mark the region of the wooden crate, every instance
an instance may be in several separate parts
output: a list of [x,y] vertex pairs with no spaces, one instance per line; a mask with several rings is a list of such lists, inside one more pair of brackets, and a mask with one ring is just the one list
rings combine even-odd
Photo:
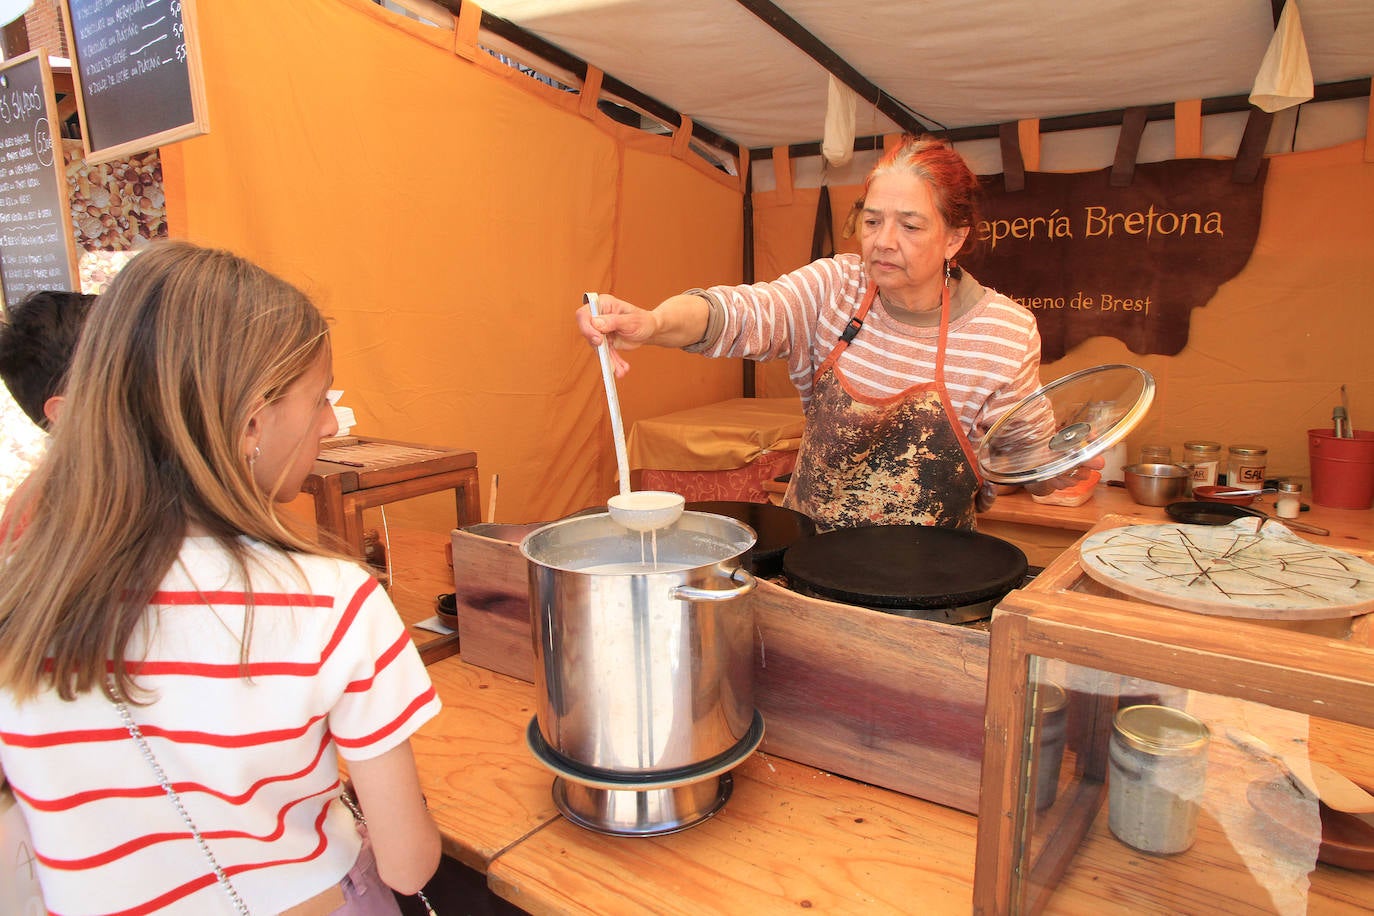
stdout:
[[[1097,524],[1044,569],[1026,589],[1033,594],[1071,598],[1090,596],[1107,600],[1106,606],[1121,612],[1159,607],[1123,594],[1094,579],[1085,572],[1079,560],[1079,553],[1082,542],[1092,535],[1107,529],[1145,523],[1137,517],[1110,514],[1103,517]],[[1252,624],[1303,633],[1319,637],[1346,640],[1365,645],[1374,645],[1374,613],[1356,616],[1330,619],[1285,621],[1254,618],[1234,618]],[[1368,562],[1374,562],[1374,553],[1362,547],[1341,545],[1337,548]],[[1201,621],[1213,619],[1206,615],[1194,615]],[[1324,544],[1323,540],[1313,537],[1313,543]]]
[[[750,598],[755,616],[755,702],[766,723],[765,752],[969,812],[977,811],[989,640],[987,631],[913,619],[800,595],[764,579]],[[528,681],[534,680],[526,563],[516,543],[467,531],[453,532],[453,554],[461,650],[463,661]]]
[[[1034,586],[1014,592],[1000,603],[993,621],[986,746],[974,889],[974,914],[1102,911],[1108,899],[1117,911],[1156,910],[1219,913],[1275,911],[1274,887],[1299,887],[1307,913],[1367,910],[1373,884],[1368,872],[1314,863],[1317,843],[1285,839],[1293,826],[1266,821],[1250,803],[1247,788],[1255,779],[1283,778],[1272,762],[1233,745],[1228,719],[1245,731],[1288,730],[1302,739],[1292,745],[1368,786],[1374,779],[1374,653],[1357,638],[1339,639],[1263,626],[1259,620],[1213,617],[1070,589],[1043,575]],[[1122,678],[1167,685],[1188,695],[1188,712],[1213,711],[1205,796],[1194,847],[1176,855],[1144,855],[1114,838],[1105,809],[1108,744]],[[1037,729],[1029,712],[1033,670],[1039,662],[1072,667],[1079,687],[1098,676],[1102,687],[1078,694],[1095,705],[1078,740],[1068,737],[1078,765],[1066,766],[1055,803],[1043,812],[1037,806]],[[1272,869],[1287,869],[1281,878],[1262,885],[1254,876]],[[1314,800],[1294,821],[1319,817]],[[1071,577],[1073,557],[1065,557],[1063,573]],[[1255,836],[1275,845],[1255,847]]]

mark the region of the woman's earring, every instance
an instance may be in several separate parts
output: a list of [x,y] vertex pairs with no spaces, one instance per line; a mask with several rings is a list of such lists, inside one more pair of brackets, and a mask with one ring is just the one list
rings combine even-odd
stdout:
[[946,286],[948,286],[952,276],[951,260],[947,257],[944,262],[944,277]]
[[247,459],[250,470],[255,464],[256,460],[261,457],[261,451],[260,446],[255,446],[251,455],[249,455]]

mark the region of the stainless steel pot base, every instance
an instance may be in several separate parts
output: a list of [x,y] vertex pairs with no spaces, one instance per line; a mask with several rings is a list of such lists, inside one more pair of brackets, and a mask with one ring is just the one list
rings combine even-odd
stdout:
[[581,765],[561,754],[550,746],[541,733],[537,716],[532,718],[526,729],[526,744],[537,759],[557,775],[589,787],[616,791],[665,789],[701,781],[727,772],[737,766],[758,748],[764,735],[764,720],[756,709],[752,721],[744,737],[726,752],[701,762],[668,770],[638,771],[614,771]]
[[722,808],[732,793],[733,779],[728,772],[710,779],[661,789],[608,789],[588,786],[558,776],[554,780],[552,794],[556,807],[568,820],[584,828],[609,835],[645,837],[662,835],[687,829],[705,820]]
[[537,716],[526,729],[526,742],[537,759],[556,774],[552,789],[553,802],[569,821],[596,832],[622,836],[653,836],[685,830],[717,812],[730,797],[734,780],[729,772],[757,749],[764,734],[762,715],[755,711],[753,723],[745,737],[726,753],[705,762],[667,772],[625,773],[608,776],[594,775],[551,749],[539,731]]

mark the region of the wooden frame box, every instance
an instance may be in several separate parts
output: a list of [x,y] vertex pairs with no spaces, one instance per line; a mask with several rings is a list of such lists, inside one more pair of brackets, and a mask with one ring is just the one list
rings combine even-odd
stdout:
[[[994,614],[974,897],[976,913],[1093,910],[1107,900],[1125,910],[1224,912],[1367,907],[1374,898],[1374,874],[1317,862],[1317,833],[1329,855],[1315,799],[1297,793],[1300,804],[1293,822],[1268,821],[1253,792],[1283,778],[1284,771],[1274,760],[1247,748],[1245,736],[1264,733],[1295,774],[1325,762],[1366,786],[1374,786],[1374,649],[1349,641],[1070,591],[1048,570],[1033,587],[1010,594]],[[1151,855],[1124,844],[1109,829],[1111,778],[1106,760],[1118,695],[1128,692],[1122,679],[1139,679],[1163,691],[1185,692],[1187,710],[1208,722],[1205,803],[1193,847],[1173,855]],[[1056,668],[1080,687],[1069,721],[1066,758],[1053,805],[1037,811],[1036,790],[1046,730],[1036,710],[1037,683]],[[1287,869],[1278,881],[1266,870]],[[1364,868],[1374,868],[1374,848]]]
[[[985,630],[923,621],[800,595],[763,579],[751,597],[755,619],[755,704],[765,720],[764,752],[970,812],[977,811],[989,635]],[[453,557],[461,652],[464,661],[528,681],[534,680],[526,563],[516,542],[536,526],[481,526],[453,532]]]
[[[1126,515],[1109,514],[1100,519],[1088,532],[1067,548],[1026,587],[1033,594],[1065,596],[1095,596],[1110,602],[1110,606],[1123,610],[1128,607],[1153,609],[1156,605],[1130,598],[1091,578],[1085,571],[1079,560],[1080,548],[1084,540],[1101,531],[1130,525],[1164,524]],[[1374,645],[1374,613],[1356,616],[1317,620],[1247,620],[1251,624],[1311,634],[1315,636],[1348,640],[1363,645]],[[1374,552],[1359,545],[1363,543],[1347,535],[1342,539],[1356,542],[1351,544],[1313,539],[1313,543],[1332,547],[1369,562],[1374,562]],[[1218,618],[1198,616],[1192,619],[1204,621]]]

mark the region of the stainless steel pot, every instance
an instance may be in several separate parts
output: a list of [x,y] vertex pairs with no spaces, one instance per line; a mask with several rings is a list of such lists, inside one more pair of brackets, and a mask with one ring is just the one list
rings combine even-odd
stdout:
[[559,759],[560,769],[611,782],[660,774],[687,778],[698,767],[735,749],[745,740],[753,722],[753,618],[751,604],[742,598],[756,586],[753,576],[741,566],[741,558],[755,542],[754,531],[733,519],[689,510],[672,526],[644,536],[620,527],[605,513],[562,520],[529,533],[520,545],[529,567],[539,733]]

